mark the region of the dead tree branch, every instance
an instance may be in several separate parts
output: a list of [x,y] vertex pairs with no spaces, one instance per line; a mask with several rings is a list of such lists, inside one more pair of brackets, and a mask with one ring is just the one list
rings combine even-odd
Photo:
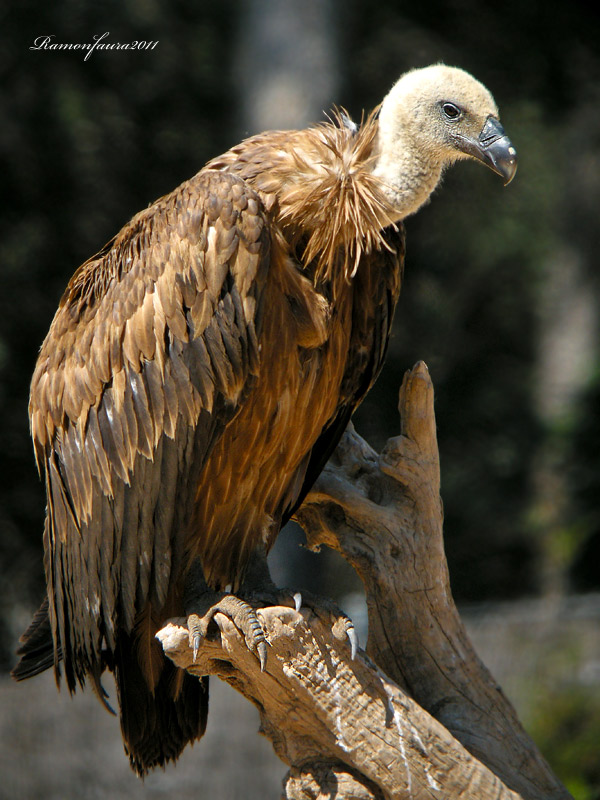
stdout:
[[204,643],[194,664],[184,621],[174,621],[158,633],[166,653],[180,666],[197,675],[215,674],[233,685],[259,708],[263,732],[270,738],[278,755],[290,766],[283,797],[306,800],[337,797],[352,800],[399,798],[477,798],[481,800],[556,800],[569,797],[522,728],[513,709],[473,649],[452,600],[442,538],[443,515],[439,492],[440,477],[431,380],[424,364],[418,364],[405,377],[400,393],[401,435],[389,440],[379,456],[350,428],[297,515],[313,548],[324,544],[340,551],[359,573],[365,585],[369,612],[368,650],[352,660],[343,632],[327,612],[272,607],[258,611],[270,644],[267,668],[263,674],[236,627],[222,615],[215,617],[220,631]]

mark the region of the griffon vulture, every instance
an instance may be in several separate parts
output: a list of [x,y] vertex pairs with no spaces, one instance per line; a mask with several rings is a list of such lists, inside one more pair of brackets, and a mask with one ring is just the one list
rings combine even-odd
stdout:
[[43,345],[32,380],[29,411],[38,468],[45,478],[47,503],[44,537],[47,597],[22,639],[15,677],[22,680],[53,665],[58,681],[62,666],[70,691],[90,680],[102,699],[101,674],[107,668],[115,673],[125,750],[139,775],[178,756],[186,743],[201,737],[206,724],[207,686],[166,661],[154,635],[169,617],[189,614],[194,647],[198,647],[217,605],[248,635],[252,650],[264,661],[266,647],[258,619],[246,599],[269,583],[264,560],[282,525],[293,515],[335,447],[349,419],[381,370],[401,282],[404,250],[403,219],[426,203],[447,166],[466,157],[478,159],[509,182],[516,171],[516,153],[499,122],[496,104],[488,90],[463,70],[438,65],[405,73],[360,129],[340,113],[334,121],[299,131],[276,131],[253,136],[207,164],[199,173],[137,215],[71,278]]

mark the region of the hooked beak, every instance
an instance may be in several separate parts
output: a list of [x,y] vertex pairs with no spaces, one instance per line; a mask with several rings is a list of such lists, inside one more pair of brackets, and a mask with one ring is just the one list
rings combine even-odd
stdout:
[[460,135],[458,146],[460,150],[478,159],[495,172],[504,178],[504,186],[508,185],[515,176],[517,169],[517,157],[515,149],[499,121],[499,120],[489,115],[476,141]]

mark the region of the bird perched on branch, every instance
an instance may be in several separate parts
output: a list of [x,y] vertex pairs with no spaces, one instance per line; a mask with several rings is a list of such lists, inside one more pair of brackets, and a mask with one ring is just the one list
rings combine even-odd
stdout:
[[178,756],[187,742],[200,738],[206,725],[207,686],[167,662],[154,635],[169,617],[188,615],[192,645],[199,647],[217,610],[231,617],[263,664],[267,647],[252,604],[277,597],[264,560],[282,525],[294,514],[335,447],[350,417],[381,369],[402,277],[404,242],[402,220],[427,202],[446,166],[466,157],[478,159],[510,182],[516,170],[516,153],[500,125],[495,101],[485,87],[460,69],[438,65],[405,74],[359,129],[340,113],[333,121],[304,130],[269,132],[249,138],[206,165],[199,173],[134,217],[102,250],[75,271],[40,352],[31,387],[30,418],[38,468],[46,478],[47,508],[44,536],[47,597],[22,639],[15,677],[21,680],[53,666],[58,680],[63,669],[70,691],[89,681],[103,700],[102,670],[115,672],[125,748],[139,775]]

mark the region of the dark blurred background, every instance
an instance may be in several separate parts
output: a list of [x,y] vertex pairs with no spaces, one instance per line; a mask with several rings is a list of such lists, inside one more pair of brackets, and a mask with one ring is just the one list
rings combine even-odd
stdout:
[[[592,652],[591,679],[576,681],[569,661],[537,707],[519,711],[578,800],[600,798],[600,686],[598,604],[588,604],[600,589],[600,338],[600,224],[600,20],[598,10],[580,2],[483,4],[474,0],[409,4],[392,0],[221,0],[217,3],[152,0],[25,2],[0,5],[0,144],[2,203],[0,218],[0,457],[0,661],[10,668],[16,639],[43,593],[41,540],[45,496],[35,470],[27,417],[28,386],[38,350],[66,283],[77,266],[96,251],[136,212],[199,170],[204,162],[245,136],[266,128],[302,126],[318,119],[336,102],[356,118],[379,102],[402,71],[440,61],[468,69],[492,91],[519,156],[518,177],[504,190],[498,177],[474,164],[451,170],[431,204],[407,221],[408,249],[404,286],[386,366],[377,385],[354,418],[357,429],[377,448],[398,430],[396,403],[403,372],[420,358],[427,362],[435,384],[447,551],[454,595],[462,603],[526,601],[565,613],[586,592],[591,624],[574,650]],[[317,556],[297,547],[299,532],[287,531],[273,559],[276,573],[292,575],[294,584],[341,596],[358,588],[352,576],[329,553]],[[157,41],[153,50],[85,51],[31,50],[36,37],[54,34],[54,42],[86,43],[107,31],[107,42]]]

